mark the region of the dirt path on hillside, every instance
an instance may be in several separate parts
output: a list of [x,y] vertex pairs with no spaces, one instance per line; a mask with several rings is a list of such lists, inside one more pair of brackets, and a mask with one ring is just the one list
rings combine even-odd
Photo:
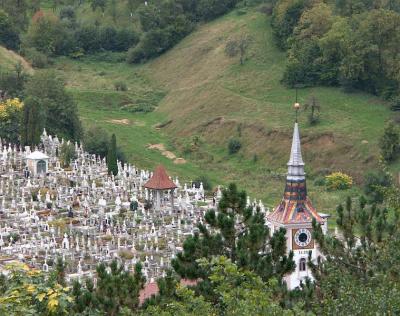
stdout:
[[145,126],[145,123],[142,121],[134,121],[127,119],[108,119],[110,120],[106,120],[103,122],[110,123],[119,125],[130,126],[134,125],[137,126]]
[[182,158],[176,156],[173,152],[166,150],[165,145],[161,143],[159,144],[149,144],[147,147],[150,149],[157,150],[161,152],[161,154],[171,160],[176,164],[182,164],[186,163],[186,160]]
[[27,61],[21,56],[14,52],[14,51],[6,49],[5,47],[0,47],[1,50],[3,51],[4,55],[11,59],[11,60],[20,61],[25,71],[26,71],[30,74],[34,74],[34,70],[28,61]]
[[127,119],[114,119],[107,121],[114,124],[123,125],[131,125],[131,122]]

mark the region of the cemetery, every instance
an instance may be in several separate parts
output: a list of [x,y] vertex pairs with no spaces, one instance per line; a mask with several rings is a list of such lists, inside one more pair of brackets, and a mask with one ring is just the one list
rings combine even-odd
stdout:
[[[222,194],[220,187],[207,197],[202,184],[181,184],[178,178],[171,180],[163,166],[158,166],[154,172],[139,169],[132,165],[118,162],[118,172],[117,176],[108,173],[106,160],[87,153],[82,145],[74,144],[75,158],[71,160],[68,167],[63,168],[59,156],[60,148],[65,141],[47,134],[44,129],[38,148],[23,148],[10,144],[0,143],[0,267],[4,272],[8,263],[15,261],[24,262],[33,268],[47,272],[53,269],[58,258],[62,258],[67,268],[66,280],[70,282],[77,279],[91,278],[96,283],[96,266],[101,262],[108,263],[115,259],[127,270],[133,271],[135,265],[138,261],[142,262],[144,275],[149,283],[164,275],[176,253],[182,250],[182,244],[186,237],[196,232],[198,222],[202,223],[205,212],[211,208],[215,208]],[[253,204],[259,206],[262,212],[267,213],[263,203],[254,201]]]

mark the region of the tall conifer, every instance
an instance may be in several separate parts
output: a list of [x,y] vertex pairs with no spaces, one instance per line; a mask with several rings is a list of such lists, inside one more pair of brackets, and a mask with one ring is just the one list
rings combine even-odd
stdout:
[[27,98],[25,102],[23,115],[21,128],[22,128],[21,134],[22,140],[23,145],[35,145],[39,143],[40,139],[40,133],[44,126],[44,117],[39,103],[36,98]]
[[108,149],[107,160],[108,172],[111,174],[116,175],[118,174],[117,155],[117,151],[116,138],[115,134],[112,134],[111,141],[111,142]]

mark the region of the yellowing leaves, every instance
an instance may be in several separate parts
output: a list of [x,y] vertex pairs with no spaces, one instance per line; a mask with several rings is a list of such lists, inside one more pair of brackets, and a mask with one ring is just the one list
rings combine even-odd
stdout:
[[36,269],[32,269],[28,271],[28,275],[31,276],[33,276],[40,275],[40,271]]
[[59,304],[58,300],[55,298],[50,298],[48,302],[47,307],[50,312],[54,312],[57,308]]
[[15,290],[11,292],[12,297],[13,296],[17,296],[16,297],[20,295],[18,294],[20,294],[18,290]]
[[4,120],[8,118],[12,112],[18,112],[22,110],[24,104],[18,99],[20,98],[14,98],[12,99],[8,99],[4,101],[0,102],[0,120]]
[[42,302],[45,297],[46,297],[46,293],[41,293],[37,295],[37,300],[38,298],[39,302]]
[[23,263],[17,262],[12,262],[14,263],[10,263],[5,266],[6,270],[13,271],[29,271],[29,266]]
[[73,297],[69,296],[70,287],[63,286],[46,278],[44,274],[37,270],[33,270],[27,265],[20,263],[14,263],[7,266],[10,272],[9,287],[4,293],[0,293],[0,315],[40,315],[36,310],[41,310],[44,315],[67,315],[69,306],[73,303]]
[[348,175],[344,173],[340,172],[335,172],[328,175],[325,177],[326,185],[328,189],[333,191],[338,190],[344,190],[348,189],[352,186],[353,182],[353,178]]
[[36,289],[36,287],[34,285],[30,284],[28,285],[25,286],[25,287],[28,293],[32,294]]
[[57,299],[59,296],[59,294],[57,293],[51,293],[53,294],[49,295],[49,300]]

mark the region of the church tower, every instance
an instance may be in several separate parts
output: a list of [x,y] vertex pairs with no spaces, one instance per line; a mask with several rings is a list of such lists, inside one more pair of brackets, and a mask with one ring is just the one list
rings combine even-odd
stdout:
[[308,256],[310,251],[312,260],[316,260],[320,254],[317,245],[312,236],[312,223],[313,219],[320,223],[325,234],[327,230],[327,216],[316,211],[307,195],[306,176],[304,169],[304,163],[302,158],[300,137],[297,118],[294,127],[291,151],[288,166],[288,170],[283,198],[280,203],[267,218],[267,221],[272,233],[282,227],[286,228],[287,251],[293,251],[296,266],[295,271],[285,277],[285,280],[289,289],[293,289],[299,286],[301,281],[308,277],[312,279],[312,275],[310,270],[307,265]]

